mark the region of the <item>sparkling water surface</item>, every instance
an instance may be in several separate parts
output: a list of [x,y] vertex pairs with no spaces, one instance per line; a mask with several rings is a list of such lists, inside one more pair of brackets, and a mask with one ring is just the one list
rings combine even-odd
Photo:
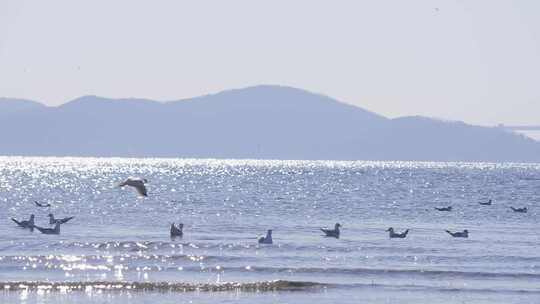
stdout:
[[[540,302],[540,239],[539,234],[540,164],[295,161],[160,159],[96,158],[48,158],[0,157],[0,282],[4,286],[0,296],[8,303],[113,303],[190,303],[359,303],[536,303]],[[146,282],[152,286],[161,282],[217,287],[233,281],[240,287],[219,291],[172,291],[168,289],[140,290],[136,288],[113,290],[96,287],[97,282]],[[61,227],[61,235],[46,235],[19,228],[8,218],[26,219],[35,213],[37,225],[48,227],[48,212],[58,217],[75,216],[73,220]],[[138,197],[135,189],[117,187],[118,183],[131,175],[148,179],[149,198]],[[58,290],[35,287],[55,282],[79,282],[81,290]],[[333,227],[337,221],[343,225],[341,239],[324,238],[319,227]],[[169,237],[170,222],[184,222],[184,238],[174,240]],[[242,284],[275,281],[282,282],[270,289],[244,290]],[[387,227],[411,231],[406,239],[388,239]],[[257,245],[257,236],[264,235],[267,229],[273,229],[274,245]],[[445,230],[470,230],[469,239],[451,238]],[[509,206],[529,208],[527,214],[513,213]],[[453,206],[453,212],[437,212],[434,207]],[[34,202],[51,202],[52,208],[37,208]],[[304,282],[301,288],[285,288],[289,282]],[[493,206],[480,206],[478,202],[493,199]]]

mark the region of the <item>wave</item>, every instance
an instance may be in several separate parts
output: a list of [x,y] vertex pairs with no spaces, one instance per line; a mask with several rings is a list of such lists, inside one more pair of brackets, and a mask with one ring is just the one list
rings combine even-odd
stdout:
[[502,278],[521,279],[531,279],[540,280],[540,273],[530,273],[488,272],[484,272],[441,270],[409,269],[383,269],[361,268],[331,268],[309,267],[292,268],[284,267],[267,267],[250,266],[246,267],[223,267],[223,269],[231,271],[249,271],[260,272],[279,273],[281,272],[303,274],[316,274],[314,273],[329,274],[360,275],[398,275],[409,276],[413,275],[425,277],[450,278],[488,279]]
[[540,294],[540,290],[536,289],[481,288],[432,286],[428,285],[395,284],[368,284],[364,283],[344,284],[335,284],[305,281],[273,280],[275,281],[245,282],[205,283],[163,282],[129,282],[107,281],[73,281],[69,282],[29,281],[0,282],[0,289],[4,292],[32,291],[55,292],[65,293],[70,292],[120,292],[124,291],[135,292],[223,292],[232,291],[255,292],[314,292],[327,290],[331,288],[340,289],[379,289],[408,292],[413,291],[433,291],[447,293],[500,293],[523,294]]
[[[219,249],[242,250],[261,247],[256,243],[251,244],[233,243],[223,243],[199,242],[199,243],[175,241],[167,242],[169,241],[108,241],[104,242],[59,242],[48,245],[48,248],[55,249],[89,249],[101,251],[139,252],[175,249],[201,249],[205,250],[212,249]],[[244,240],[255,240],[255,238],[250,239],[241,239]]]
[[[353,277],[361,277],[370,276],[382,278],[387,277],[415,277],[419,279],[454,280],[454,279],[473,280],[493,280],[497,279],[526,280],[540,281],[540,273],[516,272],[493,272],[471,271],[437,270],[413,269],[341,268],[307,267],[274,267],[254,266],[250,265],[246,266],[208,265],[184,265],[180,266],[160,265],[129,265],[122,268],[124,272],[178,272],[176,271],[199,273],[219,273],[223,272],[236,273],[258,273],[262,275],[274,275],[279,274],[294,275],[337,276],[341,275]],[[96,271],[113,271],[115,266],[83,263],[73,262],[75,263],[65,263],[57,265],[33,265],[31,271],[38,271],[42,270],[51,271],[57,269],[65,271],[81,271],[85,272]],[[0,271],[15,271],[20,270],[20,265],[0,265]]]
[[147,261],[172,262],[176,261],[207,262],[219,262],[223,263],[230,262],[247,262],[256,261],[258,257],[232,256],[204,255],[190,254],[145,254],[141,255],[137,254],[125,254],[112,256],[107,255],[84,254],[80,255],[58,254],[54,255],[50,254],[51,255],[0,255],[0,265],[7,262],[16,262],[20,263],[25,262],[41,263],[46,262],[50,264],[53,263],[79,262],[90,263],[98,263],[107,260],[113,260],[124,261],[127,263],[136,263],[142,261]]
[[43,282],[29,281],[7,282],[0,282],[0,289],[5,291],[34,290],[57,291],[61,292],[80,291],[89,292],[93,290],[124,291],[163,292],[186,292],[197,291],[208,292],[231,291],[251,291],[255,292],[268,291],[304,291],[329,287],[329,284],[301,281],[276,280],[274,281],[248,282],[249,283],[238,282],[214,283],[191,283],[149,282],[109,282],[105,281],[87,282]]
[[[210,250],[214,249],[232,251],[260,250],[271,251],[282,251],[293,250],[297,252],[302,252],[311,253],[314,251],[318,252],[322,250],[335,253],[354,254],[358,252],[395,252],[396,247],[392,246],[369,244],[362,244],[357,246],[352,242],[343,240],[343,244],[321,245],[303,245],[287,243],[283,243],[273,247],[262,247],[256,242],[256,238],[236,238],[239,242],[221,242],[222,238],[215,238],[216,242],[211,242],[212,238],[204,238],[203,241],[191,242],[183,242],[182,240],[172,241],[138,241],[134,240],[116,241],[108,241],[70,242],[65,241],[47,244],[46,247],[53,250],[76,249],[84,250],[88,249],[101,252],[153,252],[172,249],[197,250]],[[409,255],[428,255],[434,252],[434,248],[427,248],[419,246],[408,246],[399,248]],[[14,247],[2,249],[18,249],[23,250],[28,248],[28,244],[25,244],[19,248]],[[40,244],[34,247],[38,248],[43,245]]]
[[[381,276],[413,276],[427,278],[450,279],[460,278],[465,279],[494,279],[499,278],[540,280],[540,274],[537,267],[529,266],[529,271],[514,272],[492,271],[455,270],[448,267],[444,269],[424,268],[400,268],[338,267],[319,267],[313,264],[305,267],[279,267],[262,265],[258,266],[259,262],[256,257],[245,256],[181,254],[155,254],[135,255],[129,254],[116,256],[104,255],[61,255],[34,255],[30,256],[10,255],[0,255],[0,271],[17,270],[25,266],[32,265],[32,269],[37,270],[43,269],[50,270],[56,269],[89,271],[94,270],[112,270],[115,265],[103,263],[115,261],[123,265],[125,271],[176,271],[180,269],[185,272],[220,272],[224,271],[233,272],[252,272],[264,274],[277,274],[281,273],[290,274],[337,275],[362,276],[368,275]],[[531,263],[536,261],[537,257],[521,257]]]

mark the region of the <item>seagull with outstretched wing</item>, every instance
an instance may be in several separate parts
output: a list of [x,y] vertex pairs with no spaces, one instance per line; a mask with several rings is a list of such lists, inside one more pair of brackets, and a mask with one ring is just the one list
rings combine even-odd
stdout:
[[119,184],[119,187],[130,186],[135,188],[140,195],[145,197],[148,196],[147,193],[147,189],[145,185],[148,181],[145,179],[130,177],[126,179],[126,180]]
[[19,227],[23,228],[27,228],[31,230],[33,230],[34,226],[34,220],[35,216],[32,214],[29,219],[30,220],[25,220],[19,221],[13,218],[11,218],[12,221],[16,223]]
[[35,205],[39,207],[51,207],[51,204],[49,203],[39,203],[38,201],[34,201]]
[[58,223],[62,224],[66,223],[75,217],[71,216],[73,217],[67,217],[59,219],[56,219],[52,213],[51,212],[48,216],[49,218],[49,224],[52,225]]

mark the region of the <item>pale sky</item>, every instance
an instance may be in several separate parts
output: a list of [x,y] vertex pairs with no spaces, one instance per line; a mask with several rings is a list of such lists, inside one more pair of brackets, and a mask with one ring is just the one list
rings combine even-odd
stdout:
[[260,84],[276,84],[292,86],[327,95],[389,117],[421,115],[485,125],[504,124],[540,124],[540,1],[512,1],[480,0],[442,1],[438,0],[350,1],[288,0],[259,1],[255,0],[139,1],[132,0],[42,1],[0,0],[0,96],[32,99],[51,105],[58,105],[80,96],[89,94],[110,97],[137,97],[161,100],[172,100]]

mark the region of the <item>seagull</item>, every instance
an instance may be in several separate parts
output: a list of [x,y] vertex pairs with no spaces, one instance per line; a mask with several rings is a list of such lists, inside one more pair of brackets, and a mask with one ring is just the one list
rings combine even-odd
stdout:
[[34,227],[39,230],[42,234],[56,234],[56,235],[60,234],[60,227],[61,223],[57,221],[54,228],[46,228],[35,226]]
[[527,207],[519,208],[510,207],[514,212],[521,213],[527,213],[528,210]]
[[53,214],[51,213],[48,215],[49,219],[49,224],[52,225],[58,223],[62,224],[66,223],[75,217],[68,217],[60,219],[55,219]]
[[172,223],[170,229],[170,236],[173,237],[182,237],[183,235],[183,224],[181,223],[177,224],[179,225],[177,226],[174,225],[176,224]]
[[406,238],[409,231],[409,229],[408,229],[401,233],[396,233],[392,227],[391,227],[386,230],[388,233],[389,231],[389,237],[392,238]]
[[488,202],[479,202],[480,205],[492,205],[492,201],[490,198]]
[[441,211],[451,211],[452,209],[452,207],[450,206],[446,207],[435,207],[436,210]]
[[119,184],[119,187],[130,186],[134,187],[141,196],[147,196],[147,189],[144,183],[148,183],[149,182],[145,179],[129,177],[128,179],[127,179],[123,182]]
[[258,239],[258,243],[261,244],[273,244],[272,235],[272,230],[267,230],[267,232],[266,237],[261,237]]
[[464,230],[462,231],[464,232],[455,232],[453,233],[448,230],[444,230],[453,237],[466,238],[468,238],[468,230],[466,229]]
[[336,223],[334,229],[327,229],[321,228],[321,231],[325,233],[326,237],[332,237],[339,238],[340,234],[340,230],[341,224],[337,223]]
[[16,219],[12,218],[10,219],[14,222],[20,227],[23,228],[28,228],[32,231],[34,227],[34,215],[32,214],[29,219],[30,220],[17,221]]
[[43,204],[36,201],[34,202],[36,206],[41,207],[51,207],[51,204],[49,203]]

